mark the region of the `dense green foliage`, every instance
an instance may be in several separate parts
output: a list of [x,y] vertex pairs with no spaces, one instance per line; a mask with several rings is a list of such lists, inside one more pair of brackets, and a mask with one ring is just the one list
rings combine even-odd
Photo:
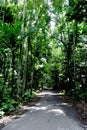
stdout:
[[43,89],[43,86],[47,86],[59,91],[65,90],[65,93],[72,96],[74,100],[79,100],[87,102],[87,23],[86,25],[87,19],[87,0],[49,0],[48,2],[44,0],[22,0],[17,1],[13,0],[6,0],[0,2],[0,116],[3,115],[3,112],[13,111],[18,108],[21,104],[31,100],[34,91]]

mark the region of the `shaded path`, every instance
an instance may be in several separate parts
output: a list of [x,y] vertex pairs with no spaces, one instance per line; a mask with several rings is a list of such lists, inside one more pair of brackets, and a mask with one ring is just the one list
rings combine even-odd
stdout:
[[42,99],[35,105],[29,108],[29,110],[18,118],[18,119],[12,121],[12,122],[2,129],[3,130],[84,130],[81,125],[79,118],[75,111],[73,110],[71,106],[64,101],[62,96],[60,95],[56,95],[58,94],[51,91],[46,91],[39,94],[42,96]]

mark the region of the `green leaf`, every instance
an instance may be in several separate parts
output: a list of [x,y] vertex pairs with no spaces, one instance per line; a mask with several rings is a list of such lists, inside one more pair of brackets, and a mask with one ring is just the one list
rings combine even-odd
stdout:
[[74,0],[75,3],[78,3],[78,0]]
[[38,30],[37,29],[36,27],[29,27],[28,31],[27,31],[21,40],[23,40],[28,36],[33,33],[34,33]]

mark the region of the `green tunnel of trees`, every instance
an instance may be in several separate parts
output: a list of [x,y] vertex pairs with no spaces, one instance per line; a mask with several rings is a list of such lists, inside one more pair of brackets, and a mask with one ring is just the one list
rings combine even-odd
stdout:
[[43,89],[43,86],[46,86],[55,90],[60,91],[64,90],[66,94],[70,95],[75,100],[83,101],[87,102],[87,0],[0,0],[0,111],[5,111],[3,112],[11,111],[15,110],[19,105],[26,101],[30,101],[35,91]]

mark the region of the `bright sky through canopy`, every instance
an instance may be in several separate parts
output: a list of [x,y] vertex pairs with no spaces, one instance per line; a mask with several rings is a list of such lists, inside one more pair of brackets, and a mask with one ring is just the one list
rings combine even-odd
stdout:
[[55,25],[55,18],[56,16],[53,12],[53,8],[51,0],[47,0],[48,5],[49,7],[49,11],[48,12],[51,17],[50,26],[52,31],[54,29]]

